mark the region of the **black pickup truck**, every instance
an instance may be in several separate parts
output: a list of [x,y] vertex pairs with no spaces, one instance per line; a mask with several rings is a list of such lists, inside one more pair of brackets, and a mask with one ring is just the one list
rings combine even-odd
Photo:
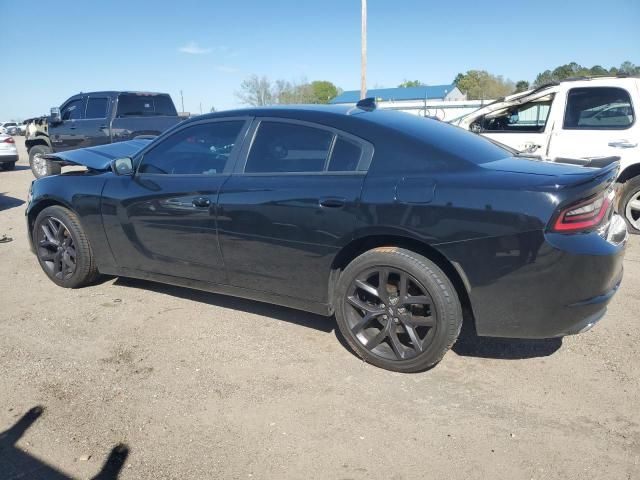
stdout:
[[181,121],[170,96],[164,93],[159,93],[120,91],[102,91],[100,92],[81,93],[71,97],[59,107],[52,108],[50,116],[32,120],[27,126],[25,145],[28,150],[31,169],[36,177],[40,177],[60,173],[60,166],[43,158],[46,154],[128,140],[141,136],[156,136]]

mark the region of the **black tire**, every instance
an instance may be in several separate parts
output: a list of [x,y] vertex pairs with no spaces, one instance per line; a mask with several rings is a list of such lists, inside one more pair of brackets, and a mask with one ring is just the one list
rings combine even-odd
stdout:
[[640,202],[640,176],[637,176],[626,181],[623,185],[620,197],[619,206],[618,210],[625,220],[627,224],[629,232],[635,234],[640,234],[640,204],[637,203]]
[[43,145],[35,145],[29,149],[29,163],[34,176],[40,178],[46,176],[61,174],[61,168],[59,164],[50,161],[40,157],[52,152],[49,146]]
[[[99,275],[90,245],[78,218],[74,212],[61,206],[51,206],[42,210],[37,217],[31,232],[38,260],[43,270],[52,281],[63,288],[77,288],[92,283]],[[61,232],[56,226],[62,226],[67,232]],[[73,269],[69,268],[69,263],[75,264]],[[57,271],[59,266],[61,271]]]
[[8,162],[0,164],[0,168],[4,171],[7,171],[14,170],[15,166],[15,162]]
[[[409,250],[395,247],[379,247],[364,253],[352,261],[341,274],[336,289],[334,308],[338,326],[343,336],[354,351],[367,362],[385,369],[400,372],[416,372],[425,370],[437,364],[456,341],[462,325],[462,309],[456,290],[446,274],[435,264],[423,256]],[[380,282],[386,277],[385,287],[380,290]]]

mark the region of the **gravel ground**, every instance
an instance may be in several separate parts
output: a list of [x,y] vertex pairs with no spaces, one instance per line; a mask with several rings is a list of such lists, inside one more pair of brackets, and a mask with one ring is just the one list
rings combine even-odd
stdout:
[[0,172],[0,234],[14,239],[0,245],[0,432],[0,478],[92,478],[106,465],[101,478],[142,479],[249,478],[297,479],[304,478],[367,479],[621,479],[640,478],[640,321],[640,237],[632,237],[627,253],[625,279],[605,318],[590,332],[561,340],[513,341],[464,337],[434,370],[412,375],[394,374],[362,363],[337,340],[334,320],[279,307],[141,281],[112,278],[89,288],[65,291],[46,279],[27,247],[23,205],[32,176],[22,147],[21,160],[14,172]]

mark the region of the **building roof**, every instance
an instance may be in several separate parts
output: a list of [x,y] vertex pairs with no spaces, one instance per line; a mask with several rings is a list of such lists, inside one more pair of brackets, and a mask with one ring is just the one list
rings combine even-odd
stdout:
[[[455,84],[439,85],[402,88],[391,88],[373,89],[367,90],[367,97],[374,97],[382,101],[393,101],[435,99],[444,99],[449,92],[456,88]],[[346,91],[336,97],[329,103],[356,103],[360,98],[360,90],[354,90],[352,91]]]

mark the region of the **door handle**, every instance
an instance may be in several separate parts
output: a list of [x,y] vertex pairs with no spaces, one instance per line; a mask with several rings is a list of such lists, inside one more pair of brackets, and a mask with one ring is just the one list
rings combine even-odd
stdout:
[[343,208],[346,202],[346,199],[342,197],[324,197],[319,199],[319,204],[321,207],[332,208]]
[[205,197],[197,197],[192,200],[192,204],[194,207],[201,208],[208,208],[211,204],[211,202],[209,198]]
[[637,147],[638,143],[633,143],[626,140],[618,140],[620,141],[616,141],[610,142],[609,141],[608,146],[616,148],[633,148]]

